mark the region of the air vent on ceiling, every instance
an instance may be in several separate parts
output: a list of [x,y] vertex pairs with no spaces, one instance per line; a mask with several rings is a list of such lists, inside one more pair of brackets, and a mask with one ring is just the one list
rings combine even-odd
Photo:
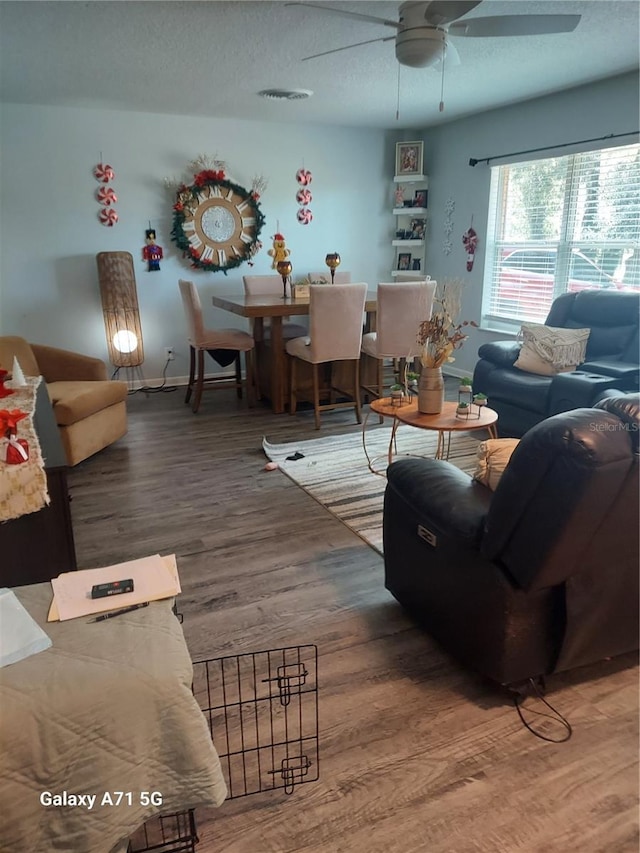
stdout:
[[311,90],[301,89],[268,89],[258,92],[259,96],[269,100],[299,100],[306,99],[312,96],[313,92]]

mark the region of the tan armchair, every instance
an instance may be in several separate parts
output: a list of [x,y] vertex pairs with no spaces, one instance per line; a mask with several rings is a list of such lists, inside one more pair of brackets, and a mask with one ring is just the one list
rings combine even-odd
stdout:
[[109,380],[105,363],[99,359],[52,347],[29,343],[21,337],[0,337],[0,366],[11,371],[14,355],[26,376],[43,375],[58,426],[68,465],[73,466],[111,444],[127,432],[126,404],[127,386],[126,382]]

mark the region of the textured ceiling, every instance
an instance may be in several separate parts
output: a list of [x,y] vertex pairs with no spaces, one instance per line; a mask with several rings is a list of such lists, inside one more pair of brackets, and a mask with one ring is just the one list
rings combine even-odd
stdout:
[[[421,128],[454,118],[542,95],[638,68],[640,4],[636,1],[541,2],[485,0],[466,17],[501,14],[580,13],[583,19],[573,33],[515,38],[458,38],[454,41],[463,62],[459,67],[447,67],[444,83],[445,112],[438,113],[442,77],[435,69],[400,68],[400,118],[397,122],[398,70],[393,41],[369,45],[303,63],[302,57],[332,48],[392,34],[388,27],[276,2],[166,2],[118,0],[111,2],[0,2],[0,100],[17,103],[46,104],[180,114],[387,128]],[[361,1],[325,5],[397,20],[398,3]],[[259,89],[280,87],[312,89],[314,96],[306,101],[273,102],[256,97]]]

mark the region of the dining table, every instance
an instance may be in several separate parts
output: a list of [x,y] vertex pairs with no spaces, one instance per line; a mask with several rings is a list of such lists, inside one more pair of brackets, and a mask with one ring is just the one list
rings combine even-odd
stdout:
[[[271,351],[271,360],[269,368],[270,382],[270,397],[273,413],[283,413],[285,409],[286,365],[283,335],[283,318],[309,315],[309,296],[299,297],[284,297],[278,294],[251,294],[238,293],[230,294],[212,295],[213,306],[251,320],[257,348],[264,340],[264,318],[270,319]],[[377,295],[375,291],[367,291],[365,303],[365,331],[374,331],[377,306]]]

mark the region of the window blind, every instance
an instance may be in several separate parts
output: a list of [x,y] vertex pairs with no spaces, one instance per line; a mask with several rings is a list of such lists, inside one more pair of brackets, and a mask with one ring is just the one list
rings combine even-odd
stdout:
[[528,162],[492,167],[486,257],[483,294],[483,318],[519,325],[521,321],[544,322],[555,297],[563,293],[592,288],[640,290],[640,145],[636,144]]

